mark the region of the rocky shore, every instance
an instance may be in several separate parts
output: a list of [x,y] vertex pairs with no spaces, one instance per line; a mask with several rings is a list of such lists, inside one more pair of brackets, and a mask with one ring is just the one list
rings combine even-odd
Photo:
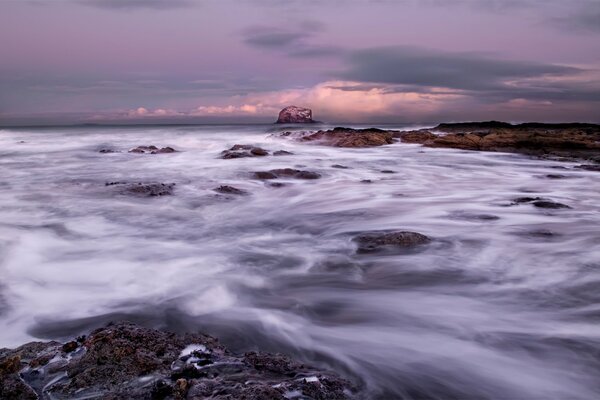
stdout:
[[444,123],[432,128],[411,131],[385,130],[375,128],[357,129],[338,127],[328,130],[300,132],[283,132],[280,136],[301,142],[312,142],[316,144],[338,147],[371,147],[387,145],[399,140],[406,143],[421,144],[426,147],[499,152],[511,152],[565,161],[584,161],[589,164],[580,165],[580,169],[596,171],[600,162],[600,125],[575,123],[571,124],[555,124],[529,123],[514,125],[503,122],[490,121],[486,122],[460,123],[452,124]]
[[355,391],[349,382],[334,375],[299,363],[283,355],[258,352],[250,352],[240,355],[231,353],[213,337],[200,333],[180,335],[123,322],[106,326],[66,343],[52,342],[32,342],[14,349],[0,349],[0,399],[69,399],[73,398],[130,399],[266,399],[351,399]]

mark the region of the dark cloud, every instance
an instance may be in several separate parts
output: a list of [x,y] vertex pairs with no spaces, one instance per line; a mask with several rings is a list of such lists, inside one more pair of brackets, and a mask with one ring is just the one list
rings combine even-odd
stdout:
[[343,53],[343,48],[336,46],[311,43],[310,39],[325,29],[325,25],[317,21],[308,20],[300,22],[294,26],[285,28],[273,27],[251,27],[243,31],[243,40],[245,44],[259,48],[274,50],[291,57],[314,58],[336,56]]
[[[350,81],[385,84],[388,91],[407,91],[426,92],[432,88],[445,88],[491,101],[499,101],[515,98],[543,100],[567,100],[600,101],[599,81],[595,77],[587,77],[581,80],[573,79],[589,71],[567,66],[525,61],[504,60],[493,58],[487,55],[471,53],[452,53],[407,47],[389,47],[360,50],[349,53],[345,58],[349,66],[347,70],[335,74],[335,78]],[[350,86],[345,90],[357,90]]]
[[270,48],[290,47],[292,45],[297,44],[309,35],[301,32],[282,32],[284,31],[274,32],[264,31],[260,32],[250,33],[244,40],[245,43],[252,46]]
[[192,0],[78,0],[78,3],[99,8],[121,10],[144,9],[164,10],[169,9],[174,9],[192,6],[193,4]]

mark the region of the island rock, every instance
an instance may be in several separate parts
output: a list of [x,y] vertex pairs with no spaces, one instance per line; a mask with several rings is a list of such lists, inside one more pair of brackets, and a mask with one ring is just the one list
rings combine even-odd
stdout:
[[299,123],[312,123],[316,122],[312,119],[312,110],[307,108],[303,108],[295,106],[288,106],[281,110],[279,114],[278,119],[276,123],[280,124]]

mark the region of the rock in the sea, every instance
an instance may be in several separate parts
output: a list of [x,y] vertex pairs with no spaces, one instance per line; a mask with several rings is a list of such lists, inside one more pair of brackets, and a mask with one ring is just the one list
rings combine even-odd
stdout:
[[397,132],[393,134],[393,138],[400,138],[401,142],[405,143],[409,143],[422,144],[435,139],[438,136],[434,134],[427,130],[418,130],[414,131],[407,131]]
[[121,194],[126,194],[144,197],[154,197],[172,195],[176,184],[174,183],[151,183],[137,182],[131,183],[118,181],[116,182],[106,182],[104,186],[113,186],[118,187]]
[[379,233],[370,233],[359,235],[353,239],[358,245],[357,252],[362,253],[373,252],[387,248],[409,248],[429,243],[431,239],[424,235],[416,232],[406,231],[397,231],[399,232]]
[[322,130],[315,132],[310,132],[299,137],[298,140],[306,142],[309,141],[325,145],[337,147],[371,147],[380,146],[393,143],[393,131],[388,131],[375,128],[361,129],[355,129],[349,128],[337,127],[333,129],[324,131]]
[[312,119],[312,110],[307,108],[303,108],[295,106],[288,106],[281,110],[279,114],[278,119],[276,123],[280,124],[301,123],[312,123],[316,122]]
[[551,201],[543,200],[537,200],[539,201],[534,201],[532,204],[536,207],[540,208],[555,209],[560,209],[571,208],[570,206],[560,203]]
[[250,157],[259,156],[266,156],[269,154],[268,151],[259,147],[251,145],[245,145],[237,144],[228,149],[221,152],[221,158],[226,159],[230,159]]
[[254,173],[254,178],[263,180],[276,179],[282,177],[292,178],[297,179],[304,179],[308,180],[317,179],[321,177],[321,175],[315,172],[311,171],[307,171],[289,168],[284,168],[280,169],[275,169],[268,171],[258,171]]
[[247,194],[247,192],[243,190],[227,185],[223,185],[213,189],[216,192],[224,194],[243,195]]
[[288,151],[282,150],[278,150],[273,153],[274,156],[278,156],[293,155],[294,153]]
[[151,146],[139,146],[128,151],[131,153],[152,154],[157,154],[172,153],[177,151],[171,147],[167,147],[159,148],[153,145],[149,145]]
[[199,333],[181,335],[173,333],[145,328],[129,323],[117,323],[95,330],[85,340],[68,342],[69,355],[64,350],[65,346],[55,342],[33,342],[13,350],[3,349],[0,353],[0,399],[45,399],[98,398],[115,400],[136,399],[279,399],[284,400],[289,393],[296,393],[298,398],[315,399],[347,399],[354,389],[350,383],[332,374],[296,362],[283,355],[255,352],[238,355],[230,352],[213,337]]
[[575,167],[575,168],[590,171],[596,171],[600,172],[600,165],[590,164],[583,164],[585,165],[580,165]]

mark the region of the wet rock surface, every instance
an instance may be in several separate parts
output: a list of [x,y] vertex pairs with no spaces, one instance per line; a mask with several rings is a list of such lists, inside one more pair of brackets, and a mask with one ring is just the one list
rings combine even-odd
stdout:
[[538,208],[557,209],[566,209],[571,208],[570,206],[539,197],[521,197],[513,199],[512,203],[513,205],[526,204],[531,204]]
[[358,148],[365,147],[373,147],[391,144],[394,142],[392,131],[388,131],[375,128],[361,129],[355,129],[349,128],[337,127],[331,130],[322,130],[315,132],[309,132],[299,137],[298,140],[306,142],[317,142],[324,145],[339,147],[354,147]]
[[199,333],[181,335],[142,327],[125,322],[109,325],[91,332],[89,336],[73,341],[75,347],[68,354],[62,344],[55,342],[33,342],[12,350],[0,349],[0,399],[37,399],[97,398],[110,399],[278,399],[293,398],[316,399],[351,399],[353,389],[350,383],[336,376],[293,361],[284,355],[255,352],[246,353],[242,356],[231,353],[213,337]]
[[176,183],[150,183],[138,182],[132,183],[117,181],[115,182],[106,182],[104,186],[112,186],[118,188],[118,192],[122,194],[133,195],[141,197],[155,197],[171,195],[173,194]]
[[358,244],[357,253],[366,253],[379,251],[387,249],[400,248],[411,248],[431,242],[430,238],[420,233],[408,231],[399,231],[395,232],[375,232],[362,234],[352,239]]
[[[403,142],[416,143],[421,143],[428,147],[447,148],[454,148],[468,150],[521,153],[566,161],[577,159],[588,159],[596,162],[600,162],[600,125],[590,124],[553,124],[531,123],[513,125],[503,122],[491,121],[487,122],[445,124],[441,124],[434,128],[415,131],[400,132],[394,137],[400,137]],[[432,131],[442,132],[442,135],[435,135]]]
[[226,185],[222,185],[212,190],[216,192],[223,194],[242,195],[244,195],[249,194],[245,191],[232,186]]
[[230,159],[252,157],[259,157],[266,156],[270,153],[268,151],[259,147],[251,145],[246,145],[236,144],[229,149],[225,150],[221,153],[221,158],[226,159]]
[[315,179],[319,179],[321,175],[315,172],[311,171],[300,170],[291,168],[283,168],[281,169],[275,169],[268,171],[258,171],[253,174],[256,179],[267,180],[281,178],[289,178],[311,180]]
[[148,145],[150,146],[139,146],[129,150],[130,153],[151,154],[159,154],[172,153],[177,151],[171,147],[167,147],[159,148],[153,145]]
[[301,123],[312,123],[317,122],[312,119],[312,110],[305,108],[294,106],[288,106],[281,110],[278,116],[276,123],[280,124]]

